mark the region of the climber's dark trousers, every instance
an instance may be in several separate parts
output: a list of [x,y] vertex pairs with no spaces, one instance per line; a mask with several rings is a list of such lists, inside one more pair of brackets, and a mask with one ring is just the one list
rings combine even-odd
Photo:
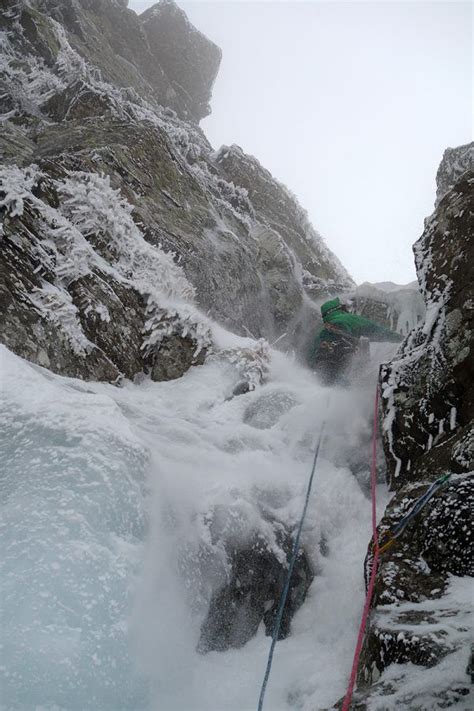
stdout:
[[347,384],[346,378],[352,359],[357,350],[352,349],[333,347],[331,351],[318,353],[315,365],[315,371],[324,385]]

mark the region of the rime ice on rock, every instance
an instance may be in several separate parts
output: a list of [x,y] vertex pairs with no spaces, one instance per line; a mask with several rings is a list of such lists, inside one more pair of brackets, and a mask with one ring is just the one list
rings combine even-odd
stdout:
[[[192,304],[196,292],[187,280],[181,267],[174,262],[172,256],[146,242],[131,216],[133,209],[110,184],[110,178],[91,173],[69,171],[63,179],[51,180],[35,166],[22,170],[13,166],[0,169],[0,206],[5,209],[4,238],[12,244],[4,257],[14,259],[14,250],[21,244],[39,264],[33,270],[37,282],[22,294],[23,303],[30,303],[40,323],[50,323],[59,329],[77,357],[61,370],[72,373],[80,372],[82,359],[87,372],[90,355],[99,353],[109,368],[109,378],[114,380],[123,369],[130,378],[150,364],[153,373],[157,372],[154,362],[163,343],[171,337],[184,339],[188,346],[187,366],[212,344],[209,328]],[[114,288],[130,294],[138,311],[122,312],[118,317],[126,329],[128,317],[137,319],[132,327],[140,340],[134,344],[135,360],[129,350],[132,342],[116,339],[104,343],[103,330],[118,324],[111,324],[110,310],[117,299]],[[20,345],[21,334],[14,328],[15,310],[10,306],[4,316],[5,337]],[[102,285],[101,299],[92,285],[97,278]],[[48,357],[48,363],[54,370],[59,369],[59,362]],[[179,367],[173,366],[173,378],[181,374]],[[35,231],[26,239],[27,225]],[[51,347],[47,341],[42,346],[41,353]],[[36,196],[39,189],[44,199]],[[124,358],[129,360],[124,370]],[[143,324],[140,338],[140,319]]]
[[[239,153],[242,164],[234,176],[222,160],[223,152],[214,152],[196,123],[207,104],[221,53],[191,25],[173,2],[162,2],[139,17],[115,3],[72,3],[62,0],[52,7],[41,0],[34,8],[20,1],[7,13],[2,34],[1,69],[5,83],[2,144],[0,148],[8,164],[20,159],[24,169],[36,163],[47,180],[68,180],[68,175],[91,174],[109,177],[111,188],[134,209],[131,217],[149,244],[173,255],[196,292],[196,303],[203,312],[244,336],[247,332],[272,340],[286,334],[280,345],[305,351],[308,340],[320,321],[319,310],[313,299],[352,286],[353,282],[309,223],[297,200],[252,158]],[[177,316],[165,303],[147,310],[148,350],[160,344],[160,333],[170,338],[170,325]],[[103,283],[83,275],[73,299],[90,302],[87,313],[106,314],[112,304],[105,298]],[[94,352],[104,378],[138,371],[139,356],[126,366],[105,360],[98,350]],[[183,307],[180,312],[187,323],[191,339],[185,349],[188,365],[192,347],[191,322],[197,322],[193,308],[184,315]],[[164,42],[160,33],[167,25],[183,52]],[[25,216],[25,229],[35,232],[34,215]],[[275,208],[282,200],[288,209],[275,220]],[[108,340],[119,336],[112,331],[117,312],[110,318]],[[130,297],[130,310],[142,309],[135,295]],[[49,359],[60,370],[63,356]],[[204,339],[200,338],[197,350],[204,354]],[[34,359],[33,346],[23,352]],[[122,326],[130,335],[134,328],[129,324]],[[249,197],[248,180],[255,184]],[[108,356],[109,350],[92,339]],[[84,198],[94,198],[90,189]]]

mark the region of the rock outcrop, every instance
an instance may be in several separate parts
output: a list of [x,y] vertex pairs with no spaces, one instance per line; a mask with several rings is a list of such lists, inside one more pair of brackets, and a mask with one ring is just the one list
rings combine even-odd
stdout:
[[474,224],[472,213],[473,173],[469,170],[442,199],[433,215],[427,221],[423,235],[414,247],[416,264],[427,311],[423,325],[406,339],[396,358],[384,371],[382,381],[386,436],[385,443],[390,482],[393,488],[417,480],[425,458],[433,448],[440,452],[451,448],[452,454],[443,466],[465,469],[469,464],[458,461],[454,442],[465,428],[471,425],[474,414],[474,286],[472,276],[474,249],[472,238]]
[[471,143],[453,148],[448,148],[445,152],[437,173],[436,181],[437,181],[436,205],[436,208],[443,197],[454,185],[463,174],[468,170],[472,170],[474,165],[474,143]]
[[[293,537],[282,525],[275,521],[270,521],[276,532],[277,543],[286,558],[280,560],[264,538],[258,538],[244,548],[231,550],[229,554],[230,578],[212,597],[206,617],[202,625],[198,650],[203,653],[241,647],[255,635],[262,620],[267,635],[272,636],[281,595],[285,585],[288,562],[293,545]],[[310,563],[304,551],[301,550],[295,562],[287,599],[282,616],[279,639],[285,639],[290,633],[291,618],[303,603],[314,576]]]
[[24,6],[18,18],[26,39],[33,45],[41,58],[51,67],[54,60],[54,45],[58,44],[46,18],[56,21],[65,31],[72,48],[92,67],[100,71],[101,78],[114,86],[135,91],[144,99],[172,109],[183,119],[197,122],[209,113],[212,87],[221,59],[221,51],[216,45],[191,25],[183,11],[171,0],[162,0],[140,16],[126,7],[127,3],[110,0],[35,0],[30,7]]
[[[0,65],[2,135],[1,139],[3,232],[2,267],[8,274],[8,290],[3,292],[2,341],[21,355],[63,374],[110,380],[147,371],[155,377],[173,377],[200,360],[213,344],[206,315],[239,334],[274,339],[285,333],[286,345],[304,350],[306,334],[315,330],[320,319],[314,298],[353,287],[352,280],[310,224],[294,197],[256,161],[234,146],[214,153],[197,123],[207,113],[212,85],[220,62],[220,50],[192,26],[174,2],[164,0],[140,16],[114,0],[63,0],[8,3],[3,0],[1,7],[2,54]],[[81,268],[72,269],[71,249],[81,252]]]
[[[390,487],[395,493],[379,526],[380,537],[395,526],[432,482],[447,472],[451,475],[448,483],[438,491],[393,547],[383,554],[377,577],[372,613],[359,669],[358,709],[400,707],[416,709],[446,708],[464,703],[469,692],[468,663],[472,608],[472,580],[463,581],[463,576],[474,576],[474,554],[472,536],[472,509],[474,501],[474,350],[473,201],[474,172],[470,169],[455,177],[451,188],[442,163],[440,193],[444,192],[432,216],[426,220],[424,233],[414,248],[420,286],[426,306],[425,322],[407,337],[392,361],[383,367],[381,374],[384,446]],[[428,681],[424,684],[416,680],[416,670],[423,667]]]
[[417,281],[415,284],[402,287],[389,288],[368,283],[362,284],[350,295],[356,312],[401,334],[406,335],[419,326],[425,315],[426,309]]
[[11,349],[32,361],[63,375],[120,383],[123,377],[131,378],[142,372],[150,372],[152,379],[165,380],[181,376],[191,364],[201,363],[211,340],[209,331],[197,324],[185,302],[178,313],[176,305],[193,297],[194,291],[181,269],[170,256],[148,244],[130,215],[131,207],[111,185],[109,179],[96,173],[66,169],[63,162],[50,159],[44,171],[37,165],[23,169],[13,166],[0,169],[0,207],[4,212],[2,226],[2,285],[0,289],[2,339]]
[[209,105],[213,83],[221,61],[221,50],[194,27],[189,22],[184,12],[171,0],[165,0],[146,11],[140,17],[153,56],[168,78],[170,86],[166,94],[166,101],[159,102],[171,106],[170,99],[176,104],[177,110],[184,118],[194,118],[198,120],[209,114],[211,110]]

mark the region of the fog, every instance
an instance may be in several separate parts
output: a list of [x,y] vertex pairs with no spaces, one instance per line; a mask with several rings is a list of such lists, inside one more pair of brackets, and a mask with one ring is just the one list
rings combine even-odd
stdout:
[[[424,218],[432,212],[435,195],[435,174],[445,148],[472,140],[472,5],[468,2],[246,2],[185,0],[178,3],[196,26],[223,49],[223,59],[213,92],[212,115],[201,124],[213,146],[236,143],[253,155],[296,194],[314,224],[357,282],[390,280],[404,284],[415,278],[411,245],[422,234]],[[154,4],[151,0],[130,0],[129,7],[139,12]]]

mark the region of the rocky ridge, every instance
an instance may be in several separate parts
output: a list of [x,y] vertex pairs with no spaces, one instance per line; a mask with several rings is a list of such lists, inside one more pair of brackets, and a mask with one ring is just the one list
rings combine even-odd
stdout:
[[[178,376],[213,348],[208,316],[240,334],[275,339],[285,334],[287,346],[305,348],[306,333],[312,333],[320,317],[315,299],[352,286],[351,279],[311,225],[295,198],[258,163],[235,146],[214,152],[196,122],[207,113],[212,84],[220,62],[220,50],[193,27],[175,3],[164,0],[140,16],[111,0],[2,3],[1,26],[2,126],[1,153],[2,259],[9,286],[2,292],[3,340],[17,353],[62,374],[113,381],[148,371],[156,378]],[[71,251],[88,252],[79,269],[72,268]],[[153,276],[158,261],[163,268]],[[111,214],[119,214],[118,227]],[[132,251],[138,243],[140,256]]]

